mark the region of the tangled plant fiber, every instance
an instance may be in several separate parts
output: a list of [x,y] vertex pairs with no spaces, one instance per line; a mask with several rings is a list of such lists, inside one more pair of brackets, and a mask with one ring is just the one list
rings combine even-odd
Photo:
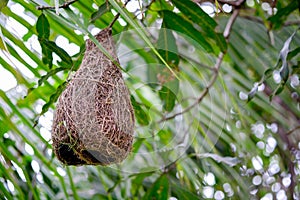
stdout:
[[[70,165],[106,165],[120,162],[126,158],[132,147],[134,123],[134,117],[132,105],[131,105],[129,92],[124,82],[120,69],[106,56],[101,51],[92,41],[87,40],[86,45],[86,51],[81,65],[59,98],[54,116],[52,131],[53,148],[57,157],[63,164]],[[114,60],[118,62],[115,50],[115,45],[113,41],[110,27],[99,32],[95,37],[99,42],[108,52],[112,56]]]

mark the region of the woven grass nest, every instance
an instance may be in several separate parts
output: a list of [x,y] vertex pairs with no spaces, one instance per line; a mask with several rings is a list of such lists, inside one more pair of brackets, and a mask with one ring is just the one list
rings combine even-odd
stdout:
[[[125,159],[131,150],[132,146],[134,125],[134,116],[129,93],[122,76],[121,71],[110,59],[106,57],[96,45],[91,41],[87,39],[86,46],[86,51],[81,66],[70,81],[58,100],[57,106],[54,115],[52,130],[53,149],[58,159],[65,165],[107,165],[120,162]],[[107,28],[98,33],[95,37],[116,61],[118,61],[115,50],[115,45],[112,38],[111,28]]]

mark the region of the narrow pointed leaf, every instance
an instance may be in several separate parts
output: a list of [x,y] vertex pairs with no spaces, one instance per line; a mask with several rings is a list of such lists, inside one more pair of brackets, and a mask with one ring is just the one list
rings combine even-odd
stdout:
[[48,68],[51,69],[52,69],[53,63],[52,64],[53,58],[52,51],[47,48],[47,47],[43,42],[42,44],[40,40],[40,44],[42,49],[42,61],[46,66],[48,63]]
[[214,19],[210,17],[207,13],[202,10],[201,7],[192,1],[172,0],[170,1],[188,18],[192,21],[196,23],[206,31],[209,31],[210,33],[214,33],[214,30],[217,25],[217,24]]
[[136,31],[146,43],[150,48],[158,57],[163,63],[173,74],[178,80],[179,78],[175,72],[161,56],[152,43],[149,39],[146,32],[145,31],[144,27],[143,27],[138,23],[136,23],[132,16],[130,16],[128,12],[119,5],[116,1],[117,0],[108,0],[111,4],[120,14]]
[[48,49],[44,43],[42,41],[48,40],[48,39],[50,35],[50,25],[48,20],[44,14],[41,14],[38,19],[36,25],[36,30],[38,34],[39,41],[42,49],[42,56],[43,54],[42,60],[45,65],[49,64],[48,65],[49,69],[53,68],[52,67],[53,56],[52,55],[52,51]]
[[[165,22],[166,28],[172,29],[188,36],[197,42],[198,45],[204,50],[209,53],[213,52],[213,48],[212,47],[207,41],[203,34],[201,33],[196,29],[194,27],[191,23],[175,13],[172,12],[167,10],[165,10],[160,12],[160,13],[163,17]],[[185,24],[184,25],[184,26],[181,25]]]
[[300,53],[300,47],[297,47],[297,48],[291,51],[289,51],[287,58],[287,60],[290,60],[296,56]]
[[163,102],[163,108],[167,111],[172,111],[175,105],[176,98],[176,94],[169,88],[165,86],[163,86],[159,92],[159,96],[160,98]]
[[193,193],[188,189],[182,186],[178,183],[173,183],[173,181],[171,185],[172,191],[173,192],[175,193],[179,200],[180,199],[202,199],[200,198],[199,197],[199,196]]
[[216,41],[217,44],[220,49],[224,52],[227,48],[227,44],[223,34],[219,33],[216,32],[215,29],[217,25],[216,21],[205,12],[201,9],[202,8],[192,1],[171,0],[173,4],[182,12],[184,16],[194,23],[195,23],[201,27],[203,34],[207,37],[211,38]]
[[49,101],[45,104],[44,105],[42,108],[42,110],[40,114],[41,115],[42,115],[48,111],[49,109],[53,104],[54,103],[56,102],[60,95],[63,91],[65,88],[67,84],[67,82],[63,82],[57,89],[55,93],[51,95]]
[[0,0],[0,11],[7,6],[7,4],[9,0]]
[[50,27],[49,22],[45,15],[43,14],[41,14],[38,19],[36,24],[36,28],[38,35],[39,39],[40,38],[48,39],[50,35]]
[[144,196],[143,199],[143,200],[154,199],[160,200],[161,199],[168,199],[169,187],[169,181],[166,174],[164,174],[156,180],[151,187]]
[[93,23],[98,19],[104,14],[110,10],[112,6],[107,2],[104,3],[100,6],[99,6],[98,10],[91,15],[91,17],[90,22]]
[[268,19],[269,21],[273,23],[274,29],[280,28],[284,21],[287,17],[287,16],[291,14],[294,10],[299,9],[299,1],[297,0],[295,1],[291,1],[285,8],[279,9],[279,11],[274,15]]
[[42,76],[38,81],[38,86],[40,86],[50,77],[61,71],[71,68],[69,67],[59,67],[61,68],[56,68],[52,70],[50,70],[47,74]]
[[174,68],[178,68],[179,60],[178,51],[176,43],[176,40],[172,32],[172,30],[164,28],[166,27],[165,22],[163,22],[162,27],[159,32],[159,36],[158,38],[157,45],[158,51],[160,54],[170,66],[170,67]]
[[273,99],[273,97],[279,94],[283,91],[285,85],[286,84],[282,83],[277,86],[277,87],[270,96],[269,99],[270,103]]
[[140,125],[148,125],[149,123],[149,117],[147,113],[135,99],[131,94],[131,102],[134,110],[135,116],[137,120]]
[[72,59],[65,50],[58,46],[57,46],[55,42],[46,40],[41,40],[42,44],[45,45],[46,48],[50,51],[55,53],[65,62],[70,65],[74,64],[73,63]]

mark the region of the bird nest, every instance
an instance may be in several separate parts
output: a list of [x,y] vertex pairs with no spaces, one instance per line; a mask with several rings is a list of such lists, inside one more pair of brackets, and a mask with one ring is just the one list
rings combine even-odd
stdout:
[[[125,159],[131,150],[132,146],[134,125],[134,118],[133,109],[130,100],[130,94],[125,84],[119,67],[106,56],[101,51],[92,41],[87,40],[86,47],[86,51],[81,66],[70,81],[58,100],[57,106],[54,115],[52,130],[53,149],[57,157],[63,164],[70,165],[106,165],[120,162]],[[108,52],[112,56],[114,60],[118,62],[115,50],[115,45],[112,38],[111,29],[105,29],[98,33],[95,37],[99,42]]]

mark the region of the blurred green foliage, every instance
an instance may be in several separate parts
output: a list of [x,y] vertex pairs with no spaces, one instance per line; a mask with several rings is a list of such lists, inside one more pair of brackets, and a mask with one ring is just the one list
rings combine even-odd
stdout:
[[[274,199],[300,199],[300,153],[299,66],[300,32],[299,1],[269,0],[258,1],[254,0],[240,1],[227,1],[131,0],[124,9],[123,2],[112,0],[79,0],[60,10],[58,16],[53,8],[40,10],[36,6],[54,6],[54,0],[9,1],[2,2],[0,15],[1,43],[0,71],[3,80],[8,73],[10,81],[0,80],[0,199]],[[62,166],[54,156],[51,147],[51,122],[56,101],[67,83],[81,63],[87,37],[95,42],[94,33],[110,25],[118,12],[121,17],[113,24],[112,28],[125,81],[131,93],[131,99],[137,119],[132,152],[124,162],[114,166]],[[228,38],[222,34],[230,26]],[[16,84],[9,88],[3,86],[15,82]],[[231,14],[238,10],[237,19]],[[67,2],[59,1],[61,5]]]

